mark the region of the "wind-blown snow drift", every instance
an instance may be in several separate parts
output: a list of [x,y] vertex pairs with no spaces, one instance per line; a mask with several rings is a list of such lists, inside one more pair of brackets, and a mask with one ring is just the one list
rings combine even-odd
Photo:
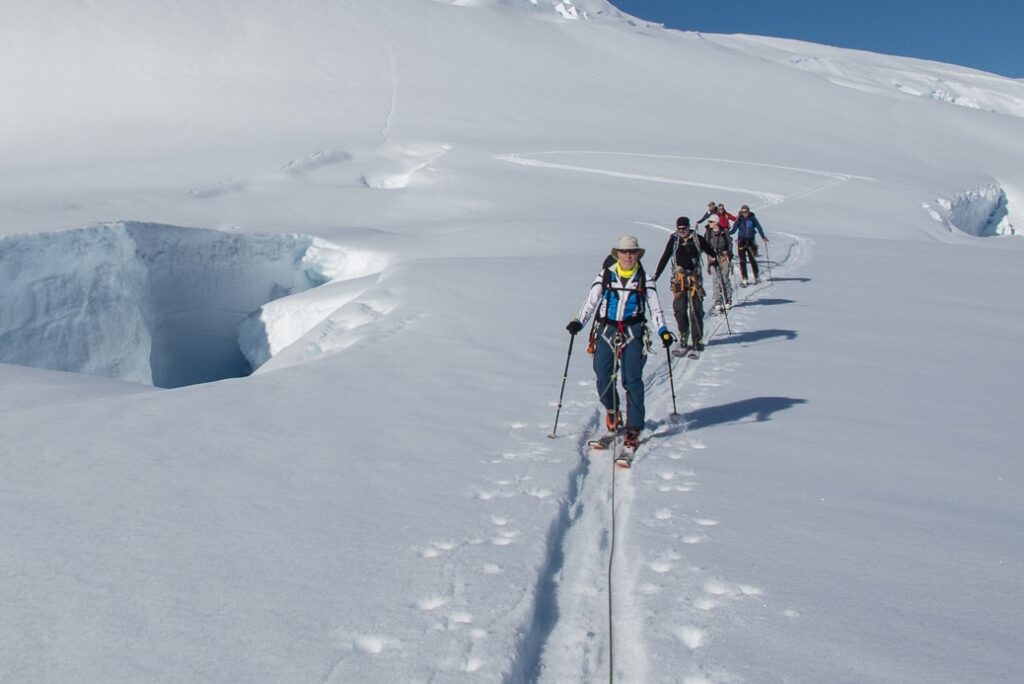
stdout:
[[[364,275],[373,260],[357,259],[320,239],[296,234],[268,235],[238,234],[146,223],[124,222],[50,233],[0,238],[0,362],[101,375],[163,387],[175,387],[246,375],[270,356],[270,343],[250,331],[245,349],[239,345],[239,323],[263,304],[337,280]],[[312,326],[343,303],[330,296],[325,303],[309,297],[299,327]],[[303,333],[292,322],[289,332],[293,340]],[[261,326],[262,335],[273,335],[274,331]]]

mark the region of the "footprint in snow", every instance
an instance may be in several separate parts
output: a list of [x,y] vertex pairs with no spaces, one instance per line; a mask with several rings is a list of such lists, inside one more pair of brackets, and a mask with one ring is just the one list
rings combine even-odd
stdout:
[[719,580],[709,580],[703,587],[704,593],[714,596],[732,598],[736,598],[750,596],[760,596],[764,594],[763,590],[755,586],[744,584],[735,584]]
[[497,564],[493,563],[486,563],[481,567],[482,571],[486,574],[495,575],[500,574],[504,572],[501,566]]
[[679,626],[673,630],[677,638],[685,645],[692,650],[694,650],[702,646],[706,637],[705,631],[693,625],[687,625]]
[[443,552],[447,552],[452,550],[455,548],[455,544],[450,541],[440,541],[436,542],[431,542],[429,547],[426,548],[419,551],[420,556],[424,558],[436,558]]
[[491,540],[491,545],[502,546],[512,544],[514,539],[520,535],[519,530],[503,530],[496,537]]
[[667,573],[673,568],[673,564],[665,560],[658,560],[650,562],[648,567],[654,572],[661,574]]
[[695,520],[695,524],[702,526],[715,526],[719,524],[719,522],[712,519],[701,518]]
[[358,637],[353,641],[352,645],[354,649],[371,655],[378,655],[383,651],[386,645],[386,639],[378,636],[368,635],[363,635]]
[[425,611],[430,611],[445,605],[447,601],[444,598],[436,596],[432,596],[420,600],[415,603],[418,609]]
[[694,600],[694,607],[702,611],[711,611],[719,605],[717,601],[707,597],[704,597]]
[[672,518],[672,513],[669,509],[665,508],[661,508],[655,512],[654,517],[658,520],[667,520]]
[[471,614],[464,612],[454,612],[448,617],[449,625],[449,629],[450,629],[456,626],[460,626],[470,624],[473,622],[473,617]]

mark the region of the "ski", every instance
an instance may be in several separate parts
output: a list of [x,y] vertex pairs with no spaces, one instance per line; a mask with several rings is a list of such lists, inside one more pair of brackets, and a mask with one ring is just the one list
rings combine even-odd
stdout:
[[614,463],[617,468],[626,469],[630,469],[634,460],[635,452],[633,449],[628,448],[624,448],[620,454],[616,458]]
[[611,445],[617,435],[614,433],[610,433],[599,438],[590,440],[587,443],[588,449],[595,450],[607,450]]

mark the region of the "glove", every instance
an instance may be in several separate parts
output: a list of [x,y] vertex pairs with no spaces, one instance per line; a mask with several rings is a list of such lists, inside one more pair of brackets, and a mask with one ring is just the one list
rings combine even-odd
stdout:
[[566,329],[570,334],[570,335],[574,336],[582,330],[583,325],[578,319],[573,319],[567,324]]
[[675,340],[674,336],[668,331],[667,327],[663,326],[659,329],[658,334],[662,341],[665,348],[670,347]]

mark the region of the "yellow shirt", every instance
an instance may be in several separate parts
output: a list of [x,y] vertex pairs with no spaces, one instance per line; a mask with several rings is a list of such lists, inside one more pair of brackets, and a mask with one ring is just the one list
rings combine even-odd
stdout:
[[614,269],[617,274],[624,280],[628,280],[637,272],[638,264],[634,265],[633,269],[628,270],[628,271],[623,268],[619,262],[616,262]]

